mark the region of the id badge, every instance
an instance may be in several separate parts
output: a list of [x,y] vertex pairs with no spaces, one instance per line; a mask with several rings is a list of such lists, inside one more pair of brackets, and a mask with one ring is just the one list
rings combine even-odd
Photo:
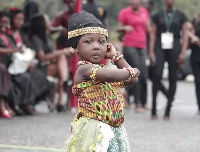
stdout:
[[173,47],[174,41],[174,37],[173,33],[167,32],[166,33],[162,33],[161,36],[161,45],[162,49],[172,49]]

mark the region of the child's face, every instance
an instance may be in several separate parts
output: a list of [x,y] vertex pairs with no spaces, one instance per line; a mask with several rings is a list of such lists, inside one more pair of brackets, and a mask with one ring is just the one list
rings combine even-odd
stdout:
[[105,57],[107,50],[107,41],[106,36],[99,34],[86,34],[81,37],[78,44],[77,49],[79,55],[82,60],[88,61],[94,64],[99,64],[104,57]]

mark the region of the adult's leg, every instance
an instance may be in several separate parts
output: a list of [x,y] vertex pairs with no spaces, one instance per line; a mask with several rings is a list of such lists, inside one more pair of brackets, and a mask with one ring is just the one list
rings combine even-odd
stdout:
[[[160,90],[166,97],[167,99],[168,95],[168,91],[164,84],[163,84],[161,80],[160,85]],[[153,80],[153,67],[151,66],[147,67],[149,68],[148,71],[148,75],[150,80],[153,81],[152,78]]]
[[[125,59],[129,64],[130,66],[135,68],[139,68],[139,55],[136,48],[130,47],[124,47],[123,50],[123,54]],[[139,82],[134,85],[129,87],[128,86],[128,90],[129,98],[132,94],[134,97],[134,101],[136,105],[136,108],[140,102],[139,99],[140,101],[139,96],[140,98],[139,93],[139,89],[140,91],[139,86],[140,88]]]
[[157,94],[160,89],[161,82],[164,65],[165,59],[164,51],[158,46],[156,46],[155,49],[155,55],[156,61],[155,59],[155,64],[152,68],[153,75],[152,80],[152,119],[156,119],[157,115],[156,110],[157,104],[156,102],[157,98]]
[[47,71],[47,75],[51,76],[58,77],[59,80],[58,85],[59,96],[57,104],[57,106],[62,106],[63,104],[63,99],[64,87],[64,83],[67,79],[68,75],[68,68],[65,56],[63,55],[62,55],[58,57],[56,64],[53,64],[49,65]]
[[146,57],[146,50],[142,50],[144,49],[140,50],[139,48],[138,52],[139,56],[139,63],[140,77],[139,75],[140,86],[139,95],[142,107],[146,108],[144,107],[146,107],[147,97],[147,72]]
[[177,61],[180,51],[176,49],[171,49],[173,50],[165,50],[166,57],[167,63],[168,61],[169,77],[168,75],[169,79],[169,83],[168,100],[167,105],[165,113],[165,118],[168,119],[169,119],[170,112],[172,104],[172,102],[174,98],[174,96],[176,92],[177,75],[176,72],[177,74],[178,65]]
[[195,85],[196,93],[197,101],[198,111],[200,114],[200,62],[199,61],[195,61],[191,59],[191,63],[193,74],[195,78]]
[[14,95],[17,98],[13,100],[19,100],[19,105],[24,112],[31,115],[35,113],[35,111],[34,109],[30,107],[30,105],[34,105],[35,103],[36,94],[35,93],[33,81],[31,79],[30,73],[26,72],[24,73],[12,76],[13,83],[15,88]]

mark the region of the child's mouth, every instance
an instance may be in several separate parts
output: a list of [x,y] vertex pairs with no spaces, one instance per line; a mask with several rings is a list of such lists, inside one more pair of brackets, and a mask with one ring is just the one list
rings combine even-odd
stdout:
[[96,59],[100,57],[98,54],[94,54],[93,57],[94,58]]

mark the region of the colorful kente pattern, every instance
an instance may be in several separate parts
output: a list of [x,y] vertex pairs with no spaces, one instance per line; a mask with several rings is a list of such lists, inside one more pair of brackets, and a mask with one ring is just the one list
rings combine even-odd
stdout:
[[123,82],[107,83],[98,82],[90,80],[91,81],[84,82],[74,85],[72,90],[73,90],[74,95],[78,96],[79,113],[76,115],[75,120],[79,119],[81,117],[87,117],[95,119],[101,121],[110,125],[116,127],[120,126],[124,121],[125,114],[124,113],[124,105],[123,96],[121,92],[121,88],[124,87]]

